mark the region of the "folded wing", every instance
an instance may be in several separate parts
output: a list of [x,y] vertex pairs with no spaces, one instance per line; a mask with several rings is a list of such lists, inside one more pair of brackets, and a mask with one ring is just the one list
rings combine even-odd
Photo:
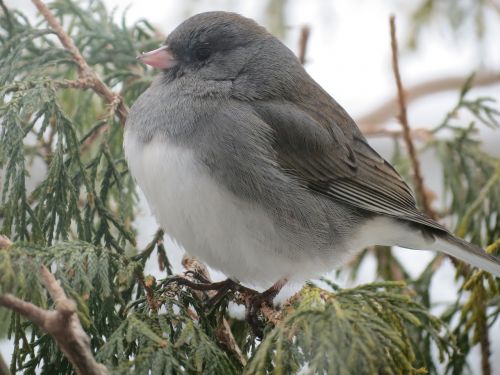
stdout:
[[275,135],[275,148],[279,165],[285,170],[296,177],[311,190],[337,201],[371,212],[406,220],[441,231],[448,232],[445,228],[416,209],[416,202],[411,190],[394,168],[370,147],[353,122],[349,132],[343,130],[344,126],[339,126],[333,121],[327,126],[322,125],[309,114],[298,106],[284,102],[259,102],[254,108],[258,115],[273,128]]

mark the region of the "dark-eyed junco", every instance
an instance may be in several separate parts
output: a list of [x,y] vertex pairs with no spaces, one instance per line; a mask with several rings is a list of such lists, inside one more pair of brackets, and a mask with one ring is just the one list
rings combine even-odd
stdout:
[[415,249],[432,249],[446,253],[500,276],[500,262],[478,247],[453,236],[448,230],[418,210],[412,192],[393,167],[372,149],[354,122],[341,106],[312,79],[289,49],[255,22],[236,14],[223,12],[208,12],[191,17],[174,30],[159,49],[140,55],[140,61],[162,70],[153,83],[132,106],[126,126],[124,147],[131,172],[144,193],[161,226],[190,253],[233,279],[259,286],[270,286],[277,282],[275,290],[288,280],[300,281],[320,275],[340,266],[361,249],[373,245],[395,245]]

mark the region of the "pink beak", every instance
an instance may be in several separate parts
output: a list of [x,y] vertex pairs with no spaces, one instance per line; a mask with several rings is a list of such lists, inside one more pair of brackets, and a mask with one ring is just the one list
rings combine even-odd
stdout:
[[159,69],[168,69],[176,65],[178,61],[174,57],[170,49],[166,45],[157,49],[147,52],[143,53],[136,58],[143,63]]

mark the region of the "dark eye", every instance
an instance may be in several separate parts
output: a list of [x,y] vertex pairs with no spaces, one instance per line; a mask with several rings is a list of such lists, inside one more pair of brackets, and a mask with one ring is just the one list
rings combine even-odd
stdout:
[[196,59],[200,61],[203,61],[210,57],[211,51],[209,47],[210,46],[204,45],[196,48],[194,52]]

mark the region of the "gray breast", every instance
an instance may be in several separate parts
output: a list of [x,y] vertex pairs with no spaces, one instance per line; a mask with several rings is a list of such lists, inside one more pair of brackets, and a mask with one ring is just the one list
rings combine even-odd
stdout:
[[193,135],[204,124],[209,122],[212,115],[221,104],[223,100],[229,96],[231,82],[213,82],[209,84],[204,84],[188,78],[180,78],[170,82],[165,82],[164,77],[160,74],[146,91],[140,95],[131,108],[126,125],[127,129],[135,132],[141,142],[147,143],[156,137],[166,137],[175,142],[188,142]]

